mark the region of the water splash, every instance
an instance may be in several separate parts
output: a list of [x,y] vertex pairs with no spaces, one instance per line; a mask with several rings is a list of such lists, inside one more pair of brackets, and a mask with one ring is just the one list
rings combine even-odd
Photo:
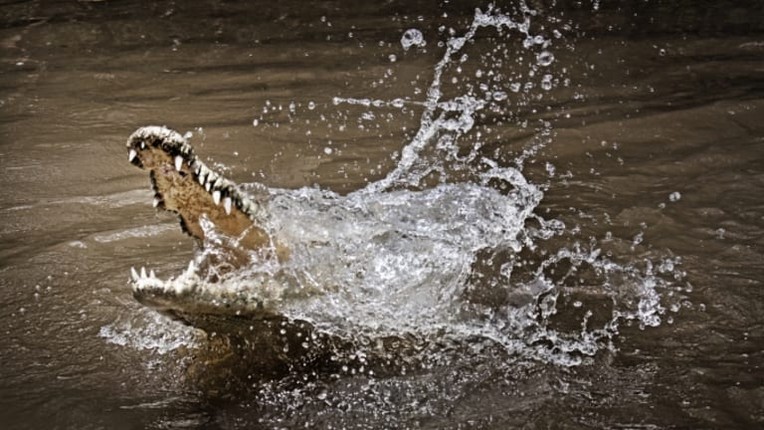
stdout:
[[[515,21],[511,17],[499,13],[491,5],[485,13],[477,9],[473,20],[467,31],[462,36],[452,37],[445,43],[445,52],[434,68],[433,76],[429,87],[426,92],[426,99],[421,103],[425,108],[421,115],[419,128],[411,142],[402,149],[400,158],[395,168],[385,178],[370,184],[365,188],[364,192],[375,193],[387,190],[399,185],[417,186],[425,176],[436,170],[437,166],[414,168],[422,159],[419,153],[438,136],[438,140],[444,147],[455,148],[455,138],[472,130],[475,120],[475,114],[484,108],[486,103],[469,94],[462,95],[442,103],[442,80],[446,67],[454,62],[454,57],[463,50],[468,41],[473,40],[478,30],[485,27],[492,27],[498,31],[505,30],[515,30],[529,37],[530,19],[531,14],[527,9],[521,21]],[[453,134],[442,134],[448,130]]]
[[[433,67],[433,77],[423,100],[334,97],[334,105],[347,104],[376,108],[415,105],[423,108],[417,132],[401,151],[395,167],[384,178],[346,196],[319,189],[269,190],[270,229],[292,250],[287,262],[252,254],[252,264],[242,268],[221,267],[222,255],[219,244],[231,240],[215,234],[213,225],[205,225],[206,247],[196,257],[193,267],[210,266],[205,278],[192,270],[168,281],[145,280],[165,285],[168,290],[192,293],[197,301],[224,304],[311,323],[319,331],[361,343],[377,338],[413,336],[459,343],[488,342],[512,354],[567,365],[580,364],[603,349],[610,349],[621,324],[635,322],[641,327],[657,327],[666,311],[660,291],[670,291],[679,260],[663,260],[658,271],[647,259],[642,268],[603,255],[603,243],[559,243],[567,231],[562,221],[545,219],[535,212],[544,197],[541,187],[530,182],[523,174],[523,165],[551,140],[551,122],[541,122],[536,140],[507,163],[481,152],[481,132],[474,130],[484,111],[503,114],[511,102],[521,105],[523,96],[539,98],[530,80],[521,86],[518,75],[504,76],[500,69],[476,72],[475,77],[494,76],[493,84],[467,85],[462,92],[447,87],[446,73],[468,60],[467,52],[479,31],[487,31],[504,38],[517,38],[535,61],[528,64],[527,78],[532,79],[541,68],[548,69],[555,61],[551,39],[532,34],[531,19],[537,13],[523,6],[515,19],[494,8],[476,11],[468,30],[445,41],[443,57]],[[409,30],[402,38],[403,49],[424,44],[421,34]],[[543,73],[540,86],[544,92],[554,88],[552,73]],[[462,140],[469,136],[475,144],[464,152]]]
[[155,351],[159,355],[164,355],[181,348],[192,348],[196,346],[198,337],[193,329],[176,322],[169,322],[154,312],[142,312],[139,318],[132,317],[128,319],[121,319],[100,328],[98,335],[109,343],[121,346],[129,346],[135,349]]

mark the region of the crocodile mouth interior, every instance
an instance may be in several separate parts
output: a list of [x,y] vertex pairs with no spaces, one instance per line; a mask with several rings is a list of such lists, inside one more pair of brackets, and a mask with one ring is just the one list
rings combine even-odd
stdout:
[[[149,171],[154,197],[154,207],[173,212],[179,216],[182,230],[196,239],[202,248],[214,241],[208,236],[214,231],[217,245],[225,250],[225,263],[231,267],[240,267],[247,264],[253,255],[262,258],[276,257],[280,260],[288,259],[288,252],[282,244],[277,243],[268,229],[267,201],[256,201],[243,193],[235,183],[225,178],[208,167],[197,157],[192,147],[182,135],[168,128],[159,126],[148,126],[136,130],[127,141],[128,161],[139,168]],[[193,288],[192,276],[206,267],[197,267],[192,260],[187,270],[168,282],[157,279],[152,271],[131,269],[132,284],[134,296],[142,303],[163,310],[177,309],[184,293]],[[225,239],[222,245],[219,238]]]

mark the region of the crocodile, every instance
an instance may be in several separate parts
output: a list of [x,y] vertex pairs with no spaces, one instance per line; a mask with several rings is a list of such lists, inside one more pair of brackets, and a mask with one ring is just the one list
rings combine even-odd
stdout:
[[[206,260],[208,266],[226,267],[232,270],[250,263],[252,258],[285,260],[289,259],[289,249],[269,230],[268,199],[267,189],[260,193],[244,193],[237,184],[218,173],[201,161],[186,138],[178,132],[163,126],[146,126],[138,129],[127,140],[128,162],[149,172],[154,197],[153,206],[174,213],[179,217],[181,229],[196,240],[202,248],[215,242],[226,251]],[[224,315],[250,313],[256,307],[251,303],[243,303],[235,297],[221,304],[217,290],[213,301],[202,300],[205,291],[192,291],[195,287],[192,282],[181,283],[183,276],[190,278],[194,273],[205,268],[195,267],[193,260],[186,271],[170,282],[158,280],[152,271],[131,269],[134,296],[139,302],[192,325],[197,325],[194,320],[199,314],[212,315]],[[215,233],[214,239],[208,236]]]

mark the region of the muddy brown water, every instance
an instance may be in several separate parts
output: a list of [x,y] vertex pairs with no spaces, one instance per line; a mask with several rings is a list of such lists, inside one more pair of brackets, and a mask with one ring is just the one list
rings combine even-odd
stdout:
[[[534,213],[566,225],[549,243],[600,248],[621,266],[649,272],[649,262],[672,261],[677,267],[657,269],[671,282],[658,289],[658,322],[622,321],[613,335],[580,364],[566,365],[532,353],[540,346],[529,341],[526,355],[475,348],[467,338],[454,350],[414,360],[415,366],[377,375],[349,370],[261,376],[256,368],[227,373],[226,357],[194,354],[196,332],[161,318],[134,301],[128,284],[130,267],[149,264],[166,277],[183,270],[195,250],[172,216],[153,210],[147,176],[127,163],[124,141],[139,125],[162,124],[193,133],[197,152],[237,182],[261,182],[272,188],[318,187],[345,195],[382,179],[398,165],[402,149],[415,137],[435,68],[445,48],[438,44],[465,32],[480,4],[465,2],[265,2],[63,2],[21,1],[0,3],[0,244],[0,376],[0,425],[5,428],[753,428],[764,426],[764,31],[764,7],[759,2],[653,1],[532,2],[531,33],[547,36],[554,62],[534,69],[533,62],[547,63],[510,30],[479,29],[463,57],[449,62],[442,85],[444,99],[465,93],[480,94],[481,76],[503,75],[507,91],[474,117],[476,125],[459,136],[461,156],[472,148],[508,166],[525,151],[522,174],[545,192]],[[419,29],[428,44],[403,50],[401,36],[409,29]],[[555,321],[582,306],[561,293]],[[521,251],[519,261],[537,261],[550,244]],[[505,300],[486,288],[471,299],[481,303]],[[597,281],[583,270],[565,281],[572,285]],[[454,183],[467,177],[451,159]],[[513,16],[522,16],[515,4],[497,5]],[[511,81],[535,83],[512,91]],[[439,157],[431,144],[421,157]],[[392,102],[366,105],[342,99]],[[515,279],[532,286],[529,272]],[[617,296],[628,309],[640,306]],[[489,266],[479,255],[475,267]]]

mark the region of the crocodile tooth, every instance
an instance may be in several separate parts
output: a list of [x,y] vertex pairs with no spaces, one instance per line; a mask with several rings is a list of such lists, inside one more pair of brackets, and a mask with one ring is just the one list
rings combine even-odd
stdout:
[[137,152],[135,149],[131,149],[129,153],[128,160],[130,162],[132,162],[135,157],[137,156]]
[[194,274],[195,268],[193,260],[192,259],[189,263],[187,270],[187,274],[190,275]]
[[182,166],[183,158],[179,155],[177,155],[174,160],[175,167],[177,171],[180,171]]
[[208,177],[208,181],[205,184],[205,188],[207,192],[209,192],[211,187],[211,183]]
[[134,282],[136,282],[139,280],[139,276],[137,271],[136,271],[134,267],[131,267],[130,272],[131,270],[131,277]]
[[153,207],[155,208],[159,206],[160,201],[159,199],[155,197],[153,200]]
[[149,277],[153,279],[156,279],[156,276],[154,271],[152,269],[149,274]]
[[141,278],[145,278],[147,277],[147,273],[146,272],[145,267],[141,267],[141,271],[140,274]]
[[207,176],[207,172],[205,168],[203,167],[204,166],[200,167],[198,172],[197,175],[197,179],[201,186],[205,184]]
[[231,214],[231,206],[232,202],[230,197],[225,197],[224,201],[223,202],[226,214],[229,215]]
[[219,190],[215,190],[212,194],[213,200],[215,204],[215,205],[219,205],[221,198],[221,194]]

